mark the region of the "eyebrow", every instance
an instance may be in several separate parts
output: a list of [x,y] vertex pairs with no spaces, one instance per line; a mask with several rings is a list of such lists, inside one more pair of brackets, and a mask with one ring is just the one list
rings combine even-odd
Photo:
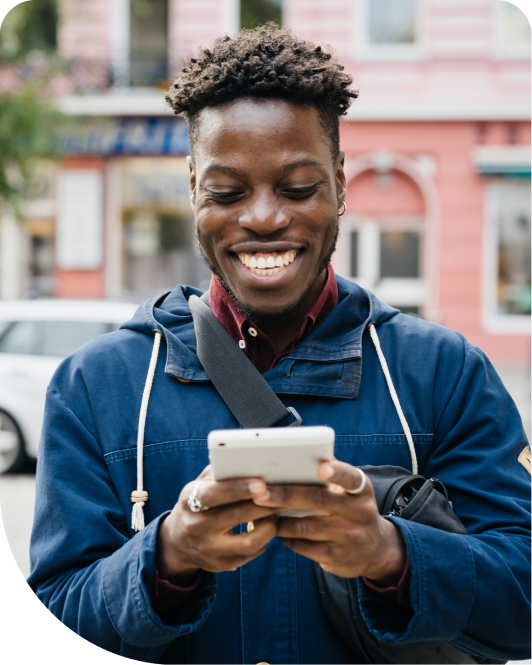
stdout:
[[[244,178],[248,175],[246,172],[238,168],[220,164],[212,164],[205,169],[204,174],[205,175],[216,172],[221,173],[226,173],[226,174]],[[277,175],[282,175],[297,168],[305,166],[324,166],[324,164],[318,160],[308,159],[301,159],[284,165],[277,170]]]

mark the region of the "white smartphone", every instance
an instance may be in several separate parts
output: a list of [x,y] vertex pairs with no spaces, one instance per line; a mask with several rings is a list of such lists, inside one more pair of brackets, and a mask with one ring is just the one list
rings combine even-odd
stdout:
[[[333,460],[335,435],[333,428],[325,426],[300,426],[302,427],[247,429],[215,430],[208,435],[209,458],[214,479],[218,481],[240,478],[260,478],[270,485],[281,484],[326,485],[317,477],[317,471],[321,462]],[[300,517],[314,513],[312,511],[292,510],[282,514],[289,516]]]

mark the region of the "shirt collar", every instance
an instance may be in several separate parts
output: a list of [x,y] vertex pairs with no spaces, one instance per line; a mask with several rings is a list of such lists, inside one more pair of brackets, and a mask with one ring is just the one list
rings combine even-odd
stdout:
[[241,347],[260,372],[267,371],[282,357],[293,350],[298,343],[321,321],[338,305],[338,288],[333,269],[329,263],[327,271],[327,282],[319,297],[306,315],[301,327],[294,337],[292,341],[281,353],[277,353],[273,344],[264,332],[247,317],[240,312],[236,304],[221,284],[217,277],[213,275],[211,282],[209,294],[209,303],[216,317],[233,338]]

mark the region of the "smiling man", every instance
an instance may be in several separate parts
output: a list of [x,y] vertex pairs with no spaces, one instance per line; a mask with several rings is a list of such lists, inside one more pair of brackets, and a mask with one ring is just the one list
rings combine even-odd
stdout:
[[[206,441],[209,431],[239,426],[197,359],[195,331],[188,300],[201,292],[183,285],[146,303],[120,331],[94,340],[63,363],[50,384],[38,466],[36,515],[32,540],[30,584],[51,611],[81,636],[110,651],[141,661],[165,663],[370,663],[365,653],[343,643],[321,605],[313,564],[343,578],[357,579],[361,618],[374,638],[396,646],[428,641],[446,642],[462,653],[460,663],[526,658],[529,650],[529,474],[520,454],[527,445],[518,412],[486,357],[457,333],[401,314],[352,282],[336,277],[330,265],[345,204],[344,154],[339,148],[339,118],[356,96],[342,67],[326,50],[295,38],[290,31],[269,26],[220,39],[187,62],[167,98],[176,113],[184,114],[190,126],[190,191],[199,247],[213,274],[208,300],[216,317],[286,405],[295,407],[307,425],[328,424],[336,430],[335,462],[321,464],[319,475],[328,487],[268,487],[259,479],[214,482],[209,473]],[[362,488],[358,466],[391,464],[411,469],[412,455],[368,331],[371,323],[377,329],[412,437],[420,473],[443,480],[469,535],[449,533],[399,518],[380,516],[370,481]],[[319,509],[321,515],[297,519],[277,517],[286,508]]]

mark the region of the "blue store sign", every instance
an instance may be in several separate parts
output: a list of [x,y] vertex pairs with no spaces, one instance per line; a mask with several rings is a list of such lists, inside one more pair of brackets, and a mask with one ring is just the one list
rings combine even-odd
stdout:
[[86,122],[79,128],[60,137],[59,147],[61,154],[76,155],[117,156],[156,156],[161,155],[184,156],[189,154],[188,126],[182,118],[155,118],[125,118],[117,120],[107,120],[94,123]]

